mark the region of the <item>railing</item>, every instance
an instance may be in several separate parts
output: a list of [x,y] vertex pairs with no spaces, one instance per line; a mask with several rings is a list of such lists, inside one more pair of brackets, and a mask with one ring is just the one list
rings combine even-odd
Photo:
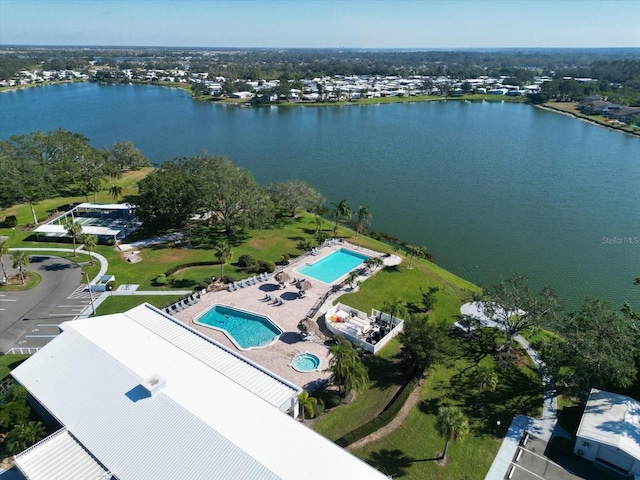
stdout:
[[39,352],[40,347],[12,347],[11,349],[6,352],[6,354],[27,354],[31,355],[37,353],[38,350]]

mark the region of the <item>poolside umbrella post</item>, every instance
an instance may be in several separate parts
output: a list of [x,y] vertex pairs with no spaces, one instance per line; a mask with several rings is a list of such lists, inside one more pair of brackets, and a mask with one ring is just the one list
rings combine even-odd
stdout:
[[279,283],[281,288],[285,288],[283,287],[287,285],[285,284],[290,281],[291,278],[287,273],[283,272],[279,272],[275,277],[275,278],[278,282]]

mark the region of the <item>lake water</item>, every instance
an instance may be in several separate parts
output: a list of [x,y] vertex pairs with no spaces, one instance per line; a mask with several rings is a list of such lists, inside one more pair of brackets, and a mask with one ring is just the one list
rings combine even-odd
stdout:
[[323,193],[329,202],[347,199],[352,209],[369,204],[373,218],[372,228],[392,234],[416,245],[426,245],[438,264],[478,284],[489,285],[518,271],[527,276],[536,288],[546,285],[555,289],[570,307],[577,307],[588,293],[610,301],[617,309],[625,300],[640,309],[640,288],[632,284],[640,274],[640,139],[526,105],[497,102],[474,103],[457,101],[363,106],[256,108],[198,103],[181,90],[143,86],[101,86],[89,83],[43,87],[0,94],[0,138],[41,130],[50,131],[60,127],[87,135],[95,146],[112,146],[115,141],[131,140],[155,163],[200,152],[227,156],[235,163],[252,171],[260,185],[293,178],[305,180]]

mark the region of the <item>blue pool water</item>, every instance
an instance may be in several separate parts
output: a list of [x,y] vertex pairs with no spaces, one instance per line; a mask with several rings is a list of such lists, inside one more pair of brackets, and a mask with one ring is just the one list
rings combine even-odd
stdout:
[[364,262],[369,257],[346,249],[341,249],[312,264],[301,267],[296,270],[300,274],[311,277],[328,284],[332,283]]
[[314,354],[308,353],[302,353],[304,354],[299,354],[294,357],[291,362],[291,366],[296,370],[300,372],[309,372],[318,370],[320,365],[320,358]]
[[224,331],[237,346],[242,349],[247,349],[265,346],[273,342],[283,331],[267,317],[252,313],[221,305],[214,305],[195,320],[195,323]]

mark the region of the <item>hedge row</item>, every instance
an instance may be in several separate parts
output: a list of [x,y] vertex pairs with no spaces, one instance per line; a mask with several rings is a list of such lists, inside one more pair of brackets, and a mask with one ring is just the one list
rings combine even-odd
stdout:
[[190,262],[178,265],[171,268],[164,273],[168,277],[172,275],[178,271],[182,269],[197,266],[207,266],[220,265],[220,262],[212,261],[200,261],[196,262]]
[[402,387],[402,389],[387,406],[381,414],[367,423],[349,432],[335,442],[340,446],[345,447],[371,434],[387,425],[394,419],[406,402],[408,398],[418,383],[418,379],[412,379]]

